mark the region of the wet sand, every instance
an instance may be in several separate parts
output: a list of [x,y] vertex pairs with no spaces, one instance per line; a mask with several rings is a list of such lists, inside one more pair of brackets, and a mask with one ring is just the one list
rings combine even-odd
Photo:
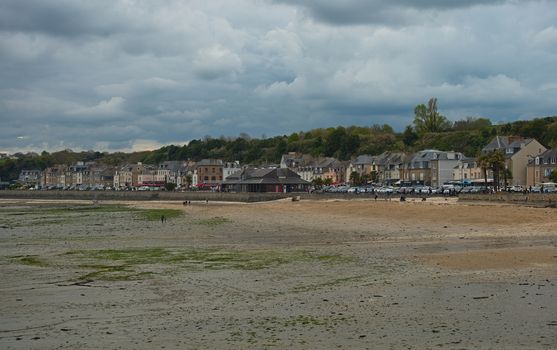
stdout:
[[30,201],[0,200],[0,349],[87,349],[110,348],[137,349],[169,348],[192,349],[432,349],[557,349],[557,218],[555,209],[486,204],[462,204],[452,200],[436,199],[408,202],[363,200],[343,201],[281,201],[251,204],[194,202],[190,207],[177,202],[99,203],[100,207],[125,206],[140,209],[177,209],[183,214],[163,222],[146,220],[131,210],[51,210],[93,205],[89,202]]

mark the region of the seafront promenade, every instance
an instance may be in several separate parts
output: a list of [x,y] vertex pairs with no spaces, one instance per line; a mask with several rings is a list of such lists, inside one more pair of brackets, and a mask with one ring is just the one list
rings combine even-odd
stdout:
[[[271,201],[280,199],[298,197],[303,200],[330,200],[375,199],[375,195],[368,193],[357,194],[351,193],[246,193],[195,191],[178,192],[168,191],[28,191],[11,190],[7,191],[0,191],[0,199],[49,199],[72,200],[107,200],[130,201],[208,201],[231,202],[243,202],[247,203]],[[498,193],[494,194],[462,194],[458,196],[459,201],[479,201],[507,203],[540,206],[549,206],[557,204],[557,194],[547,194],[531,193],[527,194],[507,193]],[[400,195],[394,194],[388,196],[384,195],[379,195],[376,200],[399,200]],[[422,195],[406,195],[407,198],[422,198]],[[432,195],[436,198],[443,198],[443,195]],[[426,200],[432,197],[426,196]]]

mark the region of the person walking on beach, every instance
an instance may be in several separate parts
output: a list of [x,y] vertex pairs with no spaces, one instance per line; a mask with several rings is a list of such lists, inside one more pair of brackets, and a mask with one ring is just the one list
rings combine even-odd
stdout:
[[161,223],[163,223],[167,220],[166,219],[164,215],[161,215]]

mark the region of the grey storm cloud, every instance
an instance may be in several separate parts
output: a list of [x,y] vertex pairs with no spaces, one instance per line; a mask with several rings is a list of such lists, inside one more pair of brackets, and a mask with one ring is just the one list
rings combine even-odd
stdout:
[[24,31],[49,34],[60,36],[103,35],[108,35],[123,29],[125,22],[112,12],[115,8],[115,2],[102,0],[94,1],[82,1],[62,0],[52,1],[30,0],[23,1],[13,0],[4,0],[0,5],[0,30],[13,32]]
[[343,1],[327,0],[274,0],[278,2],[301,7],[305,9],[310,15],[318,20],[333,24],[343,25],[360,24],[404,24],[408,23],[419,22],[425,18],[419,12],[425,10],[441,10],[458,9],[481,5],[495,5],[511,1],[513,0],[470,0],[466,1],[458,0],[347,0]]
[[145,1],[141,0],[2,0],[0,6],[0,151],[76,149],[123,150],[141,149],[210,136],[236,136],[244,132],[256,137],[340,125],[387,123],[400,130],[410,123],[414,106],[434,96],[438,98],[441,110],[451,120],[470,116],[486,116],[497,122],[556,114],[557,68],[555,64],[557,41],[557,5],[550,0],[466,1],[436,0],[424,1],[350,0],[346,1],[236,0]]

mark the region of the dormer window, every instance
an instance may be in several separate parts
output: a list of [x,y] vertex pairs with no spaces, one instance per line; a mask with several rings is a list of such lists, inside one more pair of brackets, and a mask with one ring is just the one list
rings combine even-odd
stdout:
[[514,152],[513,148],[507,148],[506,151],[507,154],[513,154]]
[[535,164],[538,165],[540,164],[540,157],[536,157],[535,160]]

